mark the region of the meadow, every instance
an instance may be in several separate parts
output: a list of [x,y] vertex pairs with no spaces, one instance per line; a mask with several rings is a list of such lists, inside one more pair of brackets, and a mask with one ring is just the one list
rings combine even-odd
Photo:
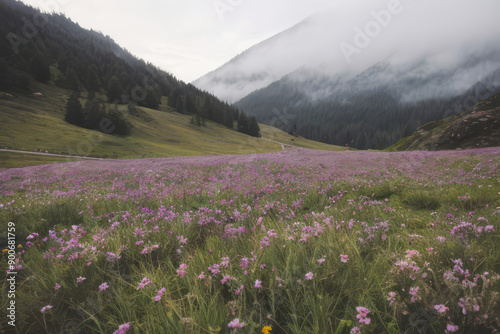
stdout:
[[[71,91],[48,85],[36,84],[35,88],[44,94],[40,98],[16,93],[14,98],[9,100],[0,99],[0,147],[26,151],[32,151],[116,159],[159,158],[183,156],[215,155],[220,154],[244,154],[278,152],[282,150],[282,144],[313,149],[341,151],[346,148],[326,144],[291,135],[272,126],[260,124],[262,138],[250,137],[208,120],[204,127],[191,124],[191,115],[181,114],[168,106],[168,98],[163,97],[158,110],[141,107],[137,107],[138,115],[125,114],[132,127],[131,136],[117,136],[74,126],[64,121],[66,107]],[[0,152],[0,167],[23,167],[27,164],[20,159],[13,159],[6,161],[4,153]],[[80,101],[83,106],[87,103],[87,93],[81,93]],[[118,108],[125,113],[127,106],[119,104]],[[107,108],[111,108],[111,104],[106,104]],[[106,101],[106,96],[100,96]],[[52,162],[59,162],[54,158]]]
[[[0,244],[4,250],[1,259],[1,270],[16,271],[16,327],[10,326],[2,312],[0,331],[23,333],[332,333],[496,333],[500,327],[500,242],[499,158],[500,148],[461,151],[384,153],[380,152],[332,152],[294,148],[283,152],[233,156],[226,155],[132,160],[82,161],[0,170]],[[9,270],[8,229],[15,226],[16,246],[13,268]],[[3,279],[0,303],[3,313],[9,305],[9,283]]]

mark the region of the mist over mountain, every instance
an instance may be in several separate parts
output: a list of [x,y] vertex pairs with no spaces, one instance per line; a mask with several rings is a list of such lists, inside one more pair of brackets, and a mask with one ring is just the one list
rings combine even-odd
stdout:
[[437,2],[429,1],[393,1],[362,1],[351,4],[338,4],[327,11],[313,15],[289,29],[247,50],[219,68],[194,82],[195,86],[208,91],[222,99],[232,102],[260,121],[278,126],[283,130],[317,140],[340,145],[348,144],[358,148],[384,148],[421,125],[464,110],[472,105],[497,93],[500,85],[500,23],[495,17],[500,10],[500,2],[489,0],[474,2],[445,0]]
[[[462,61],[464,50],[470,50],[470,45],[474,45],[474,49],[481,48],[487,53],[489,47],[498,45],[500,26],[495,13],[500,12],[500,2],[492,0],[483,0],[476,2],[444,0],[437,2],[427,0],[419,1],[402,0],[398,1],[359,1],[352,3],[338,3],[329,10],[311,16],[291,28],[260,43],[240,54],[216,70],[193,82],[195,86],[211,92],[222,99],[232,102],[239,100],[254,90],[265,87],[284,76],[304,66],[317,69],[324,73],[335,75],[343,73],[352,77],[362,72],[373,65],[390,57],[403,67],[426,59],[432,67],[428,69],[452,68]],[[351,52],[344,51],[352,46]]]

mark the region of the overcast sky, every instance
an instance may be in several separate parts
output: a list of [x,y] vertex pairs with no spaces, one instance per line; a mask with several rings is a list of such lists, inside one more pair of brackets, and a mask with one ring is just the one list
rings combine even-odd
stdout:
[[61,12],[85,28],[98,30],[114,39],[118,44],[127,49],[133,54],[156,65],[173,74],[179,79],[190,82],[222,65],[236,55],[255,44],[288,28],[310,15],[330,6],[333,0],[169,0],[22,0],[23,2],[46,11]]

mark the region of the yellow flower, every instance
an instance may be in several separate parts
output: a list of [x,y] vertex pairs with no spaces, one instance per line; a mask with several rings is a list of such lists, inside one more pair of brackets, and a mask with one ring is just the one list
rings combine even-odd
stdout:
[[3,254],[9,251],[7,250],[9,249],[4,249],[2,252]]
[[22,245],[20,244],[16,247],[18,248],[22,248]]
[[264,326],[262,330],[262,333],[266,334],[270,334],[269,333],[272,329],[272,327],[270,326]]

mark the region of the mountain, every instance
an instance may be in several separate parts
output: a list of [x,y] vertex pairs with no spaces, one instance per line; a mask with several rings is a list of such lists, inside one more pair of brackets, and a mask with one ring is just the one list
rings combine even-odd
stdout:
[[[237,56],[216,70],[192,82],[194,86],[212,93],[222,99],[231,103],[236,101],[256,90],[265,87],[278,80],[284,75],[293,71],[315,58],[315,45],[308,45],[312,40],[309,36],[319,30],[319,25],[324,25],[324,16],[321,16],[321,20],[306,19],[295,26],[260,43]],[[297,41],[301,41],[300,51],[297,47]],[[290,58],[286,58],[286,55],[294,55]]]
[[[0,0],[0,86],[0,90],[11,94],[15,92],[33,93],[37,83],[49,84],[68,89],[78,93],[89,92],[97,94],[103,101],[115,104],[129,104],[158,109],[163,95],[168,98],[168,105],[183,114],[192,115],[193,122],[201,126],[208,119],[232,129],[241,115],[240,111],[210,94],[177,79],[170,74],[134,56],[114,42],[110,37],[98,32],[81,28],[78,24],[61,14],[51,13],[43,13],[19,1],[11,0]],[[109,110],[101,115],[115,115]],[[248,119],[254,125],[258,123],[252,118]]]
[[418,126],[464,110],[476,103],[500,91],[500,24],[493,13],[500,9],[500,3],[490,0],[475,2],[445,0],[438,2],[425,0],[417,2],[400,2],[399,8],[382,1],[360,2],[355,5],[339,5],[331,10],[311,16],[293,27],[247,50],[218,69],[197,80],[193,84],[231,102],[260,121],[308,138],[338,145],[347,145],[359,148],[385,148],[404,136],[411,134]]
[[489,147],[500,146],[500,94],[497,94],[492,97],[475,105],[463,112],[456,115],[450,116],[439,121],[431,122],[420,127],[410,136],[404,138],[388,148],[387,151],[412,150],[438,150],[463,149]]
[[302,69],[292,73],[264,88],[253,93],[234,104],[250,115],[256,116],[259,122],[275,126],[287,132],[334,145],[346,145],[361,149],[382,149],[394,143],[401,138],[410,134],[420,125],[463,111],[472,105],[500,91],[500,65],[495,64],[486,76],[462,90],[455,87],[461,84],[460,77],[467,71],[470,76],[475,70],[476,62],[465,61],[452,70],[441,70],[428,75],[421,75],[428,67],[428,63],[421,62],[403,70],[393,64],[390,59],[373,66],[351,79],[346,79],[340,75],[332,77]]

